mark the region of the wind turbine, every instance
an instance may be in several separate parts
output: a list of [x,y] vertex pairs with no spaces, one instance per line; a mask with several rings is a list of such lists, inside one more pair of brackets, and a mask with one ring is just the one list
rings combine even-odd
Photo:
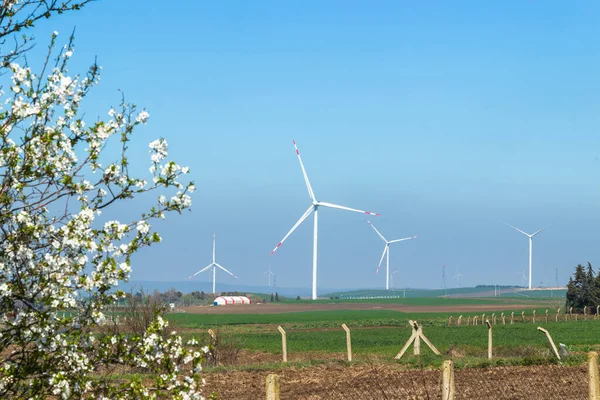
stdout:
[[386,265],[386,290],[389,290],[389,278],[390,274],[389,269],[389,244],[404,241],[417,238],[417,236],[413,236],[405,238],[388,241],[384,237],[370,221],[367,221],[379,236],[385,243],[384,251],[383,251],[376,273],[378,273],[384,258],[387,254]]
[[390,281],[391,279],[390,286],[393,288],[395,288],[394,283],[394,275],[398,272],[400,271],[397,269],[393,271],[392,271],[390,275]]
[[[212,255],[213,253],[212,263],[187,278],[188,280],[199,274],[212,268],[212,277],[213,289],[212,288],[213,295],[216,291],[216,269],[219,268],[226,272],[232,276],[237,279],[237,276],[232,273],[216,262],[216,237],[213,233],[213,250]],[[210,274],[209,277],[210,280]]]
[[518,273],[520,272],[515,273],[518,275],[521,275],[521,286],[523,287],[525,286],[525,282],[527,277],[526,273],[527,269],[525,267],[522,272]]
[[464,275],[460,273],[458,269],[457,270],[455,276],[454,274],[454,279],[458,280],[457,281],[457,287],[460,288],[460,277],[464,276]]
[[264,276],[264,274],[268,274],[268,286],[271,287],[271,276],[275,276],[275,275],[271,270],[271,266],[270,264],[268,270],[262,273]]
[[539,233],[547,228],[548,226],[545,227],[539,230],[532,234],[529,234],[510,224],[504,221],[502,221],[502,222],[516,230],[521,233],[525,235],[529,238],[529,285],[528,287],[530,291],[532,288],[532,241],[533,237]]
[[334,208],[349,211],[358,212],[364,214],[380,216],[377,214],[372,212],[355,209],[330,203],[318,201],[315,196],[300,155],[295,141],[293,141],[294,146],[301,168],[310,199],[311,199],[312,203],[306,211],[271,252],[271,256],[301,223],[312,213],[314,213],[314,226],[313,249],[313,263],[312,286],[312,299],[317,300],[317,265],[318,243],[318,211],[319,207]]

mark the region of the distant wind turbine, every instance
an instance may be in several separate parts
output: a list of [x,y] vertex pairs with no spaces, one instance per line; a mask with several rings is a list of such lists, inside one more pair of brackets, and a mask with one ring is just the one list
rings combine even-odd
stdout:
[[272,276],[276,275],[271,271],[271,266],[270,264],[268,270],[262,273],[263,275],[266,274],[268,275],[268,286],[271,287],[271,276]]
[[319,207],[333,208],[365,214],[379,216],[379,214],[367,211],[360,210],[325,202],[321,202],[317,200],[314,193],[301,158],[295,141],[293,141],[294,146],[302,171],[305,182],[312,204],[271,252],[271,256],[276,251],[291,234],[311,213],[314,213],[314,225],[313,248],[312,300],[317,300],[317,271],[318,237],[318,211]]
[[391,271],[390,277],[391,283],[390,281],[390,286],[393,288],[395,288],[394,283],[394,275],[398,272],[400,271],[397,269],[392,272]]
[[530,291],[532,288],[532,241],[533,237],[542,231],[546,229],[549,225],[539,230],[532,234],[529,234],[510,224],[504,221],[501,221],[505,224],[511,227],[521,233],[525,235],[529,238],[529,285],[528,287]]
[[389,267],[389,257],[390,259],[389,250],[389,244],[404,241],[417,238],[417,236],[413,236],[405,238],[388,241],[384,237],[370,221],[367,221],[379,236],[385,243],[384,251],[383,252],[379,263],[377,269],[376,273],[378,273],[384,258],[387,254],[386,265],[386,290],[389,290],[389,280],[390,276]]
[[457,270],[455,276],[454,274],[454,279],[458,280],[457,281],[457,287],[460,288],[460,277],[464,276],[464,275],[460,273],[458,269]]
[[527,278],[527,274],[526,273],[527,269],[526,268],[521,272],[517,272],[516,274],[521,276],[521,286],[523,287],[525,286],[525,282]]
[[[213,295],[216,291],[216,269],[219,268],[226,272],[232,276],[237,279],[237,276],[232,273],[216,262],[216,237],[213,233],[213,250],[212,255],[213,253],[212,263],[187,278],[188,280],[199,274],[212,268],[212,279],[213,287],[212,289]],[[209,277],[210,280],[210,274]]]

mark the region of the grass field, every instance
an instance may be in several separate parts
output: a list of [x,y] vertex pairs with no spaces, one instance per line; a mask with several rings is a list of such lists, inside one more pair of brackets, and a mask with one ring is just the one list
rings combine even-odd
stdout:
[[[570,352],[583,352],[599,349],[600,325],[599,321],[580,321],[575,324],[563,323],[498,325],[494,329],[495,353],[497,357],[513,358],[518,357],[551,357],[547,338],[535,328],[539,325],[543,325],[551,332],[556,342],[565,343]],[[484,358],[487,353],[487,328],[481,325],[475,326],[445,327],[433,325],[424,327],[424,333],[443,354],[465,357]],[[411,334],[411,328],[407,326],[397,327],[352,329],[352,338],[353,350],[357,357],[365,359],[372,355],[378,355],[393,358]],[[345,352],[345,332],[340,329],[295,331],[289,330],[287,334],[289,354],[307,352],[340,353]],[[277,354],[281,354],[281,335],[276,331],[268,332],[235,332],[231,337],[235,337],[244,349]],[[423,344],[424,353],[430,353]]]
[[[287,299],[283,302],[290,304],[343,304],[351,303],[370,304],[399,304],[419,306],[446,306],[467,305],[490,304],[500,304],[506,302],[499,298],[488,298],[484,299],[478,298],[453,298],[431,297],[408,297],[406,298],[381,298],[365,299],[349,298],[331,299],[309,300],[295,300]],[[522,300],[528,301],[527,297]],[[520,299],[513,299],[517,301]]]
[[[368,361],[374,358],[394,363],[394,357],[411,334],[409,319],[416,320],[423,326],[424,333],[442,353],[444,357],[435,356],[423,346],[423,356],[418,359],[408,353],[401,362],[407,366],[428,365],[439,365],[443,358],[454,358],[458,366],[487,365],[487,327],[480,324],[466,326],[468,317],[477,315],[481,318],[482,312],[434,312],[408,313],[391,310],[347,310],[341,309],[333,311],[290,312],[275,314],[206,314],[174,313],[167,316],[173,325],[179,328],[185,338],[195,337],[205,343],[209,343],[208,328],[215,330],[223,342],[257,355],[245,368],[258,368],[264,355],[265,362],[274,363],[281,353],[281,336],[277,329],[280,324],[287,332],[289,361],[314,362],[336,358],[343,360],[346,343],[342,323],[347,324],[352,331],[353,352],[358,363]],[[430,306],[433,310],[440,305],[457,305],[496,304],[497,323],[494,327],[494,364],[522,364],[552,362],[553,358],[547,339],[536,327],[543,326],[549,330],[557,343],[565,343],[570,354],[570,362],[580,362],[588,350],[600,350],[600,321],[593,320],[565,321],[562,315],[559,322],[554,322],[556,307],[562,303],[554,299],[550,301],[518,299],[512,302],[494,300],[468,299],[415,298],[402,300],[403,304]],[[536,308],[537,320],[534,325],[531,319],[533,309],[526,309],[527,322],[522,322],[520,310],[515,312],[515,325],[509,325],[511,310],[505,308],[507,304],[540,305]],[[455,326],[458,315],[463,315],[462,326]],[[506,326],[501,324],[500,314],[504,311],[506,318]],[[545,323],[544,312],[549,309],[549,322]],[[448,319],[451,314],[454,318],[453,326],[448,326]],[[387,298],[368,302],[385,302]],[[330,299],[329,303],[344,305]],[[486,312],[487,318],[491,318],[492,312]]]

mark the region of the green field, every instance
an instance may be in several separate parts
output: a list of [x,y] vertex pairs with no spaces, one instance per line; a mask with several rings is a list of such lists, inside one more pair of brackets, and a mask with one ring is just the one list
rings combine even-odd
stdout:
[[[507,302],[499,298],[488,298],[484,299],[478,298],[454,298],[432,297],[408,297],[406,298],[374,298],[370,299],[350,298],[307,300],[296,300],[286,299],[281,302],[292,304],[345,304],[349,303],[356,304],[398,304],[416,306],[449,306],[466,305],[489,304],[503,304]],[[525,302],[529,300],[527,298],[523,298]],[[511,302],[518,300],[514,298]]]
[[342,297],[340,298],[357,297],[386,296],[402,297],[411,298],[442,297],[440,296],[451,295],[469,294],[494,291],[494,286],[490,287],[474,287],[439,289],[414,289],[410,288],[402,289],[381,290],[367,289],[331,293],[323,295],[323,297]]
[[[246,351],[274,354],[281,354],[281,336],[277,329],[280,324],[287,331],[288,351],[292,360],[294,354],[310,353],[313,360],[328,359],[337,354],[342,360],[345,349],[345,334],[341,327],[341,323],[346,323],[352,331],[352,342],[356,361],[367,361],[373,357],[391,362],[411,333],[408,323],[409,319],[417,320],[423,327],[424,333],[445,357],[434,356],[423,344],[424,358],[417,360],[410,353],[401,361],[409,366],[422,362],[436,366],[444,358],[455,358],[459,366],[486,364],[487,344],[487,327],[480,324],[465,326],[469,315],[482,315],[478,313],[463,313],[463,326],[448,326],[448,314],[434,313],[408,314],[396,311],[375,310],[370,311],[328,311],[251,315],[209,315],[169,314],[168,318],[175,326],[183,328],[186,338],[195,337],[205,343],[209,342],[207,327],[216,330],[223,341],[235,344]],[[509,363],[552,362],[554,357],[551,353],[547,339],[536,327],[543,326],[551,332],[557,345],[563,342],[571,354],[570,362],[579,362],[587,351],[600,349],[600,321],[593,320],[565,321],[562,315],[559,322],[554,322],[554,312],[550,313],[549,323],[544,322],[544,309],[538,309],[536,325],[531,322],[532,310],[526,311],[527,321],[522,323],[520,312],[515,312],[515,325],[509,325],[510,312],[506,312],[506,325],[501,325],[500,312],[496,312],[497,324],[493,327],[495,363]]]
[[[440,289],[413,289],[377,290],[369,289],[330,293],[323,296],[344,299],[360,297],[386,297],[391,296],[395,298],[404,298],[408,299],[415,298],[429,298],[466,295],[471,296],[482,294],[477,297],[493,298],[494,286],[479,286],[481,287],[450,288],[446,290]],[[566,295],[566,290],[527,290],[522,288],[512,287],[498,287],[498,298],[545,298],[549,299],[556,298],[564,299]]]
[[[420,321],[424,325],[431,325],[446,326],[449,316],[456,318],[461,314],[465,320],[469,316],[481,316],[482,312],[446,313],[429,312],[425,313],[406,313],[398,311],[373,309],[375,310],[348,310],[326,311],[295,312],[275,314],[194,314],[178,313],[168,314],[167,318],[177,326],[192,329],[205,329],[217,327],[221,329],[266,329],[261,325],[284,325],[294,329],[328,328],[338,327],[343,323],[354,326],[361,327],[404,326],[408,324],[409,319]],[[501,303],[495,312],[498,317],[504,309]],[[543,315],[545,308],[538,308],[535,312],[539,315]],[[527,309],[528,317],[532,314],[533,309]],[[520,316],[520,312],[515,312],[515,317]],[[504,313],[510,315],[511,310]],[[486,313],[490,316],[491,312]]]

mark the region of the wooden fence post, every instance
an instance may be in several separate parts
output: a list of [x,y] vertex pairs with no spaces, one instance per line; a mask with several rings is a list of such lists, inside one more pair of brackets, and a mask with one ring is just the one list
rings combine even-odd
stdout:
[[417,334],[414,341],[413,352],[414,355],[416,356],[420,356],[420,337],[419,332],[421,328],[420,326],[416,328],[417,332]]
[[448,322],[448,326],[451,326],[453,316],[450,316]]
[[279,376],[276,374],[269,374],[266,379],[266,400],[280,400],[280,387]]
[[487,320],[485,321],[488,327],[488,359],[491,359],[492,357],[492,326],[489,321],[490,320]]
[[352,361],[352,357],[351,340],[351,336],[350,331],[346,324],[342,324],[342,328],[346,331],[347,349],[347,355],[348,361]]
[[469,315],[468,318],[467,325],[470,325],[471,321],[471,317]]
[[557,310],[556,318],[556,322],[558,322],[559,315],[560,313],[560,308],[561,310],[560,306]]
[[478,325],[477,321],[478,317],[479,316],[474,316],[473,319],[473,325]]
[[536,310],[533,310],[533,317],[532,321],[534,322],[531,322],[535,324]]
[[514,318],[514,312],[515,311],[511,312],[511,319],[510,324],[514,324],[513,320]]
[[400,359],[409,347],[410,345],[414,343],[414,355],[420,355],[420,340],[422,339],[433,352],[437,355],[442,355],[439,351],[424,335],[422,331],[422,327],[418,325],[416,321],[409,320],[409,324],[411,325],[412,329],[412,335],[401,350],[394,359]]
[[215,340],[216,340],[216,336],[215,332],[211,329],[208,329],[208,332],[212,339]]
[[492,323],[495,324],[496,324],[496,317],[494,312],[492,315]]
[[462,319],[462,315],[461,314],[458,318],[457,323],[458,326],[462,325],[461,324]]
[[587,309],[587,306],[584,306],[583,312],[584,316],[584,320],[587,320],[587,311],[586,313]]
[[484,324],[485,318],[485,313],[483,313],[481,318],[482,324]]
[[588,352],[588,364],[589,398],[591,400],[600,400],[600,381],[598,367],[598,353],[594,352]]
[[287,362],[287,344],[286,333],[284,329],[280,326],[278,326],[278,329],[282,336],[282,348],[283,358],[283,362]]
[[521,316],[522,314],[522,322],[525,323],[525,313],[523,310]]
[[545,312],[545,322],[548,323],[548,309],[546,309]]
[[212,329],[208,329],[208,332],[210,336],[212,341],[212,345],[215,346],[217,345],[217,338],[215,333]]
[[505,324],[505,318],[504,313],[501,313],[502,323],[504,326]]
[[442,367],[442,400],[454,400],[455,394],[454,374],[453,361],[451,360],[444,360]]
[[596,312],[595,319],[598,319],[598,317],[600,309],[600,305],[596,307]]
[[559,360],[561,360],[561,358],[556,347],[554,342],[549,332],[545,329],[541,327],[538,327],[537,329],[542,332],[546,335],[552,347],[554,353]]

